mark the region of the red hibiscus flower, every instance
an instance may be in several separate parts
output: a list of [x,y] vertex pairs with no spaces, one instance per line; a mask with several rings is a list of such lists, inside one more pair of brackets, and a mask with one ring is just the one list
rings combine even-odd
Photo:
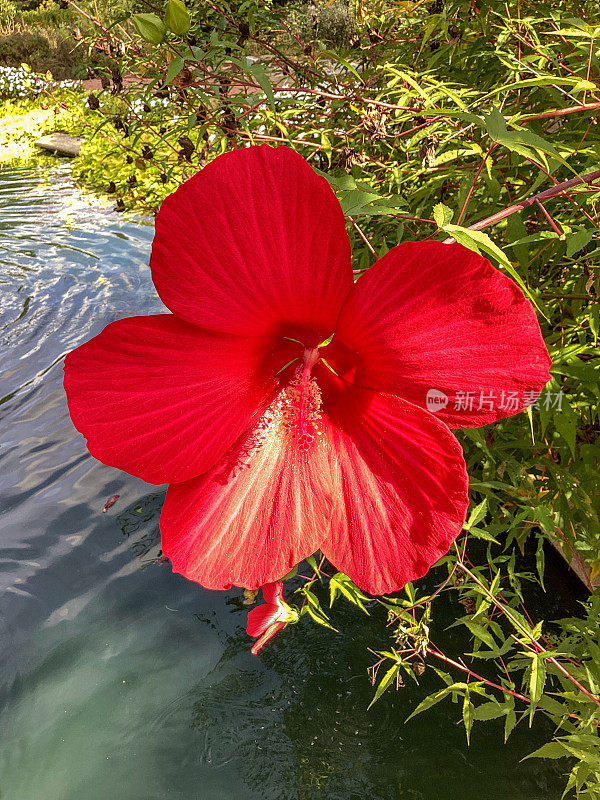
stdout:
[[251,654],[257,654],[262,647],[280,630],[288,624],[297,622],[299,618],[298,612],[287,604],[283,599],[283,583],[280,581],[263,585],[262,590],[266,603],[258,606],[248,613],[247,632],[250,636],[259,637],[251,649]]
[[467,476],[461,447],[448,427],[476,427],[519,411],[533,402],[549,378],[550,362],[533,308],[516,285],[482,257],[457,244],[418,242],[397,245],[354,283],[343,211],[329,186],[294,150],[259,146],[222,154],[165,200],[157,218],[150,268],[157,291],[172,314],[127,318],[108,325],[102,333],[66,356],[65,384],[71,415],[94,457],[155,484],[170,483],[160,521],[163,547],[175,570],[209,588],[257,587],[277,580],[317,549],[361,588],[375,595],[390,592],[423,575],[447,550],[462,528],[467,506]]

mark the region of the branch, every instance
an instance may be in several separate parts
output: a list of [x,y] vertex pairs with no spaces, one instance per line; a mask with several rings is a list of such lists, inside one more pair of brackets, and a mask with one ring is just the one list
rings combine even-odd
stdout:
[[[600,177],[600,169],[580,176],[577,176],[567,181],[560,183],[533,196],[518,202],[480,221],[469,226],[470,230],[481,230],[486,227],[493,225],[505,218],[532,205],[541,203],[544,200],[562,194],[567,190],[579,184],[583,183],[590,184]],[[451,238],[445,240],[445,243],[449,243],[454,240]]]
[[549,655],[548,652],[515,617],[507,606],[500,602],[492,593],[489,589],[464,563],[458,554],[459,565],[466,575],[482,589],[487,596],[489,601],[503,613],[512,623],[530,642],[535,652],[540,653],[548,654],[546,660],[554,665],[564,677],[571,681],[583,694],[597,706],[600,707],[600,700],[584,687],[573,675],[569,673],[559,661],[554,657]]
[[564,116],[574,113],[600,109],[600,102],[595,102],[593,103],[583,103],[580,105],[546,111],[542,113],[520,117],[516,119],[512,118],[506,118],[511,119],[519,124],[526,122]]

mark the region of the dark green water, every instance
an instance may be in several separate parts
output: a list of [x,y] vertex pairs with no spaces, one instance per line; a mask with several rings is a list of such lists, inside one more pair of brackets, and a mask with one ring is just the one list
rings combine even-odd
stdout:
[[[500,723],[476,727],[471,747],[466,747],[458,707],[446,703],[404,725],[404,720],[426,692],[439,687],[435,676],[384,697],[370,712],[365,711],[373,693],[365,675],[372,658],[366,649],[388,646],[384,620],[371,621],[343,608],[334,619],[343,636],[304,622],[280,635],[257,657],[250,656],[240,592],[210,593],[171,573],[170,566],[153,564],[158,547],[158,515],[165,492],[92,460],[69,420],[62,385],[62,356],[118,317],[164,310],[153,290],[147,265],[153,228],[85,204],[73,188],[66,164],[47,173],[27,169],[0,173],[0,797],[4,800],[310,800],[559,799],[564,785],[557,762],[518,761],[551,734],[544,726],[519,729],[504,747]],[[101,511],[107,497],[120,493],[120,499],[105,515]],[[446,609],[447,623],[464,612],[460,606]]]

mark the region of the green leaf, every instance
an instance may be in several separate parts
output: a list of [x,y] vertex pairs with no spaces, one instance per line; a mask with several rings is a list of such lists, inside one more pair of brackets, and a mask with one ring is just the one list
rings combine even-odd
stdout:
[[298,571],[298,565],[295,565],[290,572],[287,573],[282,579],[283,581],[291,579],[297,575]]
[[148,42],[154,44],[159,44],[163,41],[166,34],[166,29],[163,23],[158,16],[152,13],[142,13],[133,15],[133,22],[139,34]]
[[332,625],[324,614],[321,614],[309,605],[307,609],[309,616],[316,622],[322,626],[330,629],[337,633],[339,631]]
[[464,696],[462,713],[466,736],[468,745],[470,745],[470,735],[473,723],[474,715],[474,706],[470,699],[470,693],[468,689]]
[[575,451],[576,437],[578,417],[567,401],[563,402],[560,410],[556,410],[553,415],[553,420],[555,428],[566,442],[573,457],[575,457]]
[[359,607],[368,616],[368,612],[362,602],[369,599],[355,585],[348,576],[340,572],[338,572],[330,578],[330,607],[332,606],[338,593],[342,594],[351,602]]
[[323,582],[322,579],[315,556],[311,555],[312,556],[307,557],[306,561],[311,567],[321,583]]
[[568,168],[571,172],[578,174],[553,146],[541,137],[527,129],[509,130],[503,116],[497,108],[493,108],[485,118],[486,131],[494,141],[527,158],[536,161],[542,161],[547,168],[545,154],[550,155]]
[[509,708],[506,713],[505,725],[504,730],[504,738],[505,744],[508,739],[516,724],[517,720],[516,714],[513,708]]
[[496,649],[496,643],[490,632],[480,624],[472,622],[471,620],[465,620],[464,623],[474,636],[483,642],[492,650]]
[[474,537],[497,544],[501,543],[497,539],[486,531],[477,527],[474,527],[469,530],[469,534]]
[[182,57],[178,56],[173,59],[169,65],[166,75],[165,79],[167,83],[171,83],[174,79],[181,71],[185,65],[185,61]]
[[567,244],[567,249],[566,253],[568,257],[571,257],[589,244],[596,232],[594,229],[583,228],[574,232],[566,234]]
[[435,205],[433,211],[434,220],[440,229],[444,229],[445,225],[451,222],[454,214],[451,209],[440,202]]
[[373,202],[381,199],[379,195],[372,192],[365,191],[360,189],[355,189],[343,193],[340,197],[340,202],[342,209],[346,215],[356,215],[361,213],[366,206]]
[[556,529],[556,524],[550,510],[544,506],[537,506],[533,511],[533,517],[540,525],[545,532],[551,534],[555,533]]
[[341,64],[357,78],[362,85],[364,80],[354,66],[347,60],[343,58],[337,53],[332,51],[326,50],[322,50],[321,55],[336,61]]
[[544,656],[537,653],[528,653],[531,657],[531,662],[529,682],[529,691],[533,708],[537,705],[542,695],[546,679],[546,668]]
[[387,671],[378,685],[374,696],[367,709],[368,711],[373,705],[389,687],[399,673],[400,664],[396,663]]
[[506,710],[499,704],[495,702],[487,702],[475,707],[473,714],[474,720],[485,721],[500,718],[506,714]]
[[530,758],[544,758],[555,759],[570,756],[569,752],[564,748],[560,742],[554,741],[545,744],[533,752],[524,757],[522,761]]
[[486,514],[487,510],[487,499],[485,499],[480,503],[476,507],[472,509],[468,521],[463,525],[464,529],[469,530],[484,518]]
[[248,70],[259,84],[263,91],[270,107],[271,111],[275,112],[275,100],[272,85],[264,65],[259,62],[255,62],[250,66]]
[[485,117],[485,124],[487,132],[494,141],[499,141],[499,139],[507,133],[507,127],[505,119],[498,109],[495,106]]
[[457,690],[466,691],[466,683],[454,683],[426,697],[409,716],[406,720],[407,723],[412,718],[437,704],[452,692]]
[[168,0],[167,3],[164,18],[164,24],[168,29],[177,35],[182,36],[186,34],[189,30],[191,25],[191,20],[190,15],[183,1],[181,0]]
[[329,619],[323,610],[317,597],[313,593],[306,589],[303,593],[307,600],[307,604],[305,608],[308,613],[315,622],[336,632],[340,632],[330,623]]
[[545,592],[544,581],[545,561],[544,540],[544,536],[538,536],[538,542],[536,552],[536,567],[541,585]]

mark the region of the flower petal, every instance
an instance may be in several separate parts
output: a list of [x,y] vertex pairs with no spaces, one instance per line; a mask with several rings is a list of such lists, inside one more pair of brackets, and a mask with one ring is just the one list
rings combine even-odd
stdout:
[[171,315],[126,318],[110,324],[97,336],[70,353],[66,358],[64,382],[73,423],[87,438],[89,451],[101,461],[156,484],[186,480],[209,469],[242,433],[268,400],[275,384],[266,367],[271,341],[207,333]]
[[248,612],[248,619],[246,631],[248,635],[256,637],[262,635],[268,627],[277,621],[280,611],[279,607],[272,603],[266,603],[258,606]]
[[333,425],[330,430],[337,459],[338,488],[336,495],[340,498],[335,510],[329,536],[321,546],[322,551],[335,567],[349,576],[361,589],[376,595],[397,591],[409,581],[419,578],[448,550],[451,543],[461,531],[468,505],[468,477],[460,445],[448,428],[429,413],[397,397],[355,389],[330,413]]
[[294,413],[299,411],[289,388],[281,393],[256,427],[238,441],[228,454],[209,472],[191,481],[169,486],[160,521],[163,551],[171,560],[176,571],[210,589],[223,589],[232,584],[252,589],[279,579],[290,571],[295,564],[316,551],[328,532],[333,504],[331,485],[330,451],[324,438],[325,418],[313,419],[315,433],[312,443],[300,445],[298,438],[307,436],[296,429]]
[[165,305],[183,319],[209,329],[244,335],[270,335],[297,327],[314,329],[323,339],[332,332],[344,299],[352,284],[349,243],[341,207],[325,179],[317,175],[301,156],[289,148],[263,145],[232,151],[218,157],[165,200],[157,217],[151,264],[155,285]]
[[287,625],[285,621],[275,623],[268,629],[265,632],[254,644],[251,649],[251,654],[256,655],[269,640],[277,633]]
[[355,381],[358,385],[400,395],[415,404],[437,413],[437,417],[452,427],[476,427],[520,411],[532,403],[549,379],[550,361],[534,309],[517,285],[496,269],[484,258],[462,246],[431,241],[406,243],[392,249],[357,281],[341,312],[336,337],[357,354],[359,360]]
[[274,604],[279,604],[283,599],[283,581],[278,581],[266,584],[261,587],[264,599],[267,603]]

